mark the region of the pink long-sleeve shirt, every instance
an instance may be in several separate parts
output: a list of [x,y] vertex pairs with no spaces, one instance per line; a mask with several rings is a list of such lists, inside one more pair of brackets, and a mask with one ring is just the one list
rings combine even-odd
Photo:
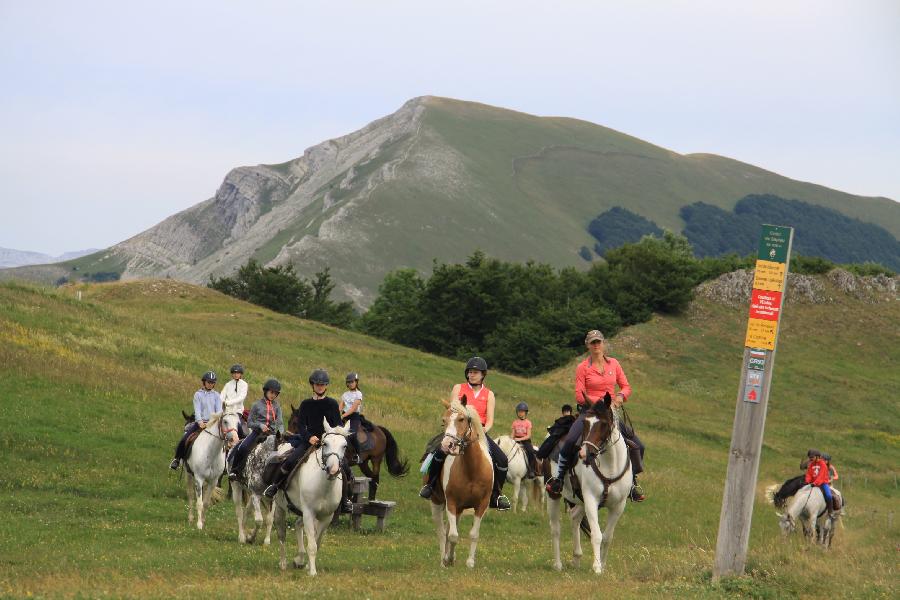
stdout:
[[606,392],[615,397],[616,392],[615,388],[617,384],[626,402],[631,394],[631,388],[619,362],[614,358],[607,357],[604,363],[595,363],[590,356],[579,364],[576,370],[575,385],[575,400],[580,405],[585,404],[583,395],[585,391],[592,402],[602,399]]

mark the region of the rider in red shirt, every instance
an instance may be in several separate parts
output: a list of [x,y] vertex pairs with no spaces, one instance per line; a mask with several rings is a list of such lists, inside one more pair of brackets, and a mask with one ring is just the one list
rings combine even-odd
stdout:
[[816,456],[812,457],[804,479],[805,483],[814,486],[820,487],[826,502],[829,515],[833,514],[834,508],[834,502],[829,483],[830,479],[829,468],[824,459],[818,453]]

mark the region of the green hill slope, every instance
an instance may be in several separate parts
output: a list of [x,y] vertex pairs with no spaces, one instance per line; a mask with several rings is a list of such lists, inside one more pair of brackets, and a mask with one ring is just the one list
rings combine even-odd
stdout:
[[[790,304],[786,308],[765,439],[747,577],[712,584],[710,576],[739,369],[745,311],[699,299],[684,318],[659,318],[626,330],[611,342],[636,389],[629,409],[647,446],[646,504],[628,506],[612,547],[607,573],[598,580],[584,567],[557,575],[550,568],[549,529],[544,515],[489,514],[483,525],[475,571],[440,569],[428,505],[416,497],[418,478],[384,479],[380,496],[399,501],[387,533],[354,533],[345,524],[329,530],[319,560],[322,575],[314,582],[303,573],[277,571],[277,547],[239,547],[231,504],[213,506],[204,533],[187,526],[183,482],[166,468],[181,425],[179,409],[188,408],[199,374],[210,368],[224,372],[232,362],[243,361],[254,394],[266,377],[277,376],[286,384],[281,402],[296,404],[305,395],[307,372],[319,365],[338,375],[352,369],[361,372],[369,417],[393,430],[405,454],[415,461],[425,440],[439,427],[439,401],[460,378],[462,365],[347,332],[269,312],[206,289],[167,280],[79,287],[84,300],[76,300],[73,286],[51,291],[12,284],[0,284],[0,387],[5,419],[0,435],[0,502],[6,522],[0,532],[0,595],[189,597],[225,591],[256,596],[354,594],[361,584],[372,597],[445,597],[478,594],[530,597],[599,595],[721,597],[893,596],[896,592],[897,466],[900,462],[900,368],[900,302],[870,303],[838,291],[825,279],[827,304]],[[850,511],[830,553],[780,541],[774,511],[763,504],[762,487],[793,475],[800,456],[812,444],[834,454]],[[537,430],[549,424],[563,402],[572,402],[570,367],[532,381],[492,372],[488,381],[498,396],[498,435],[504,432],[516,402],[526,400]],[[562,537],[568,554],[569,530]]]
[[599,125],[569,118],[541,117],[481,104],[436,97],[410,99],[400,110],[358,131],[311,148],[301,157],[279,164],[236,168],[227,175],[216,195],[107,250],[59,265],[0,272],[0,279],[15,276],[46,281],[120,272],[124,278],[167,277],[204,284],[211,274],[227,275],[252,257],[267,265],[293,262],[300,273],[310,276],[328,266],[339,285],[337,292],[363,308],[370,304],[386,272],[404,266],[427,272],[434,261],[461,262],[477,248],[503,260],[547,262],[557,267],[586,265],[578,250],[595,245],[586,227],[594,218],[615,206],[623,207],[675,232],[685,227],[678,210],[699,201],[730,211],[747,194],[770,194],[834,209],[844,215],[876,224],[900,238],[900,204],[888,199],[856,196],[787,178],[751,165],[709,154],[682,155]]

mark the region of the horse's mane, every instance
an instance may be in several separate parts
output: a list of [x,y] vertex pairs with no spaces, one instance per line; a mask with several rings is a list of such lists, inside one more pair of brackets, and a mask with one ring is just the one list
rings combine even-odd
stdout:
[[450,404],[449,411],[464,414],[470,421],[478,439],[481,440],[485,439],[485,433],[478,414],[474,408],[470,406],[464,405],[457,399],[453,399]]
[[207,427],[213,426],[214,425],[219,421],[220,421],[223,415],[222,411],[219,413],[213,413],[210,417],[210,418],[207,422]]

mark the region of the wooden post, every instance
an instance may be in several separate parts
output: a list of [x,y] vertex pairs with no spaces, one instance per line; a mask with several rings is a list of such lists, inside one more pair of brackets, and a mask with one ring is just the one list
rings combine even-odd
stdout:
[[769,393],[774,367],[775,352],[793,234],[793,228],[763,225],[753,285],[740,384],[737,399],[730,451],[719,526],[713,575],[715,579],[728,574],[743,574],[745,566]]

